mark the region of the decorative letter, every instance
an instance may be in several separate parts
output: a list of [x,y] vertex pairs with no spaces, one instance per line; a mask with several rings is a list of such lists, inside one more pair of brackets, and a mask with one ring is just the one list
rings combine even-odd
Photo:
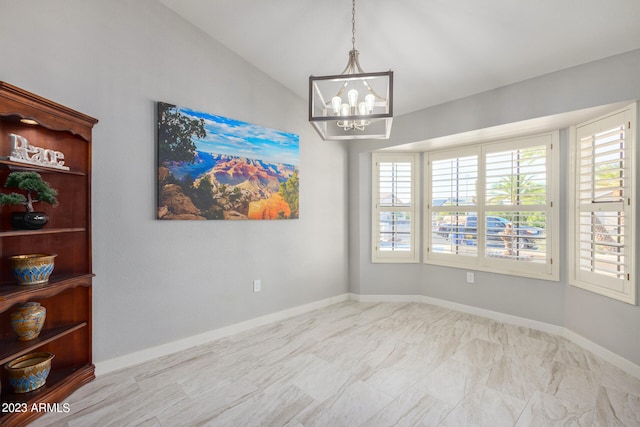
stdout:
[[[19,135],[13,134],[9,134],[12,145],[12,149],[9,160],[16,162],[65,170],[69,170],[69,167],[64,166],[64,154],[59,151],[32,146],[28,143],[27,139]],[[34,156],[29,157],[30,153]]]

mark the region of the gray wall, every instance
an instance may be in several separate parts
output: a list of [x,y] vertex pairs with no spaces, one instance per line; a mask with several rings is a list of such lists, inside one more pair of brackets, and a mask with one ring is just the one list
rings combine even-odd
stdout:
[[[305,102],[153,0],[78,0],[26,1],[0,0],[0,79],[100,119],[93,133],[93,228],[94,302],[94,360],[98,362],[270,313],[348,292],[347,235],[347,154],[343,144],[322,142],[307,122]],[[301,219],[288,221],[155,221],[155,101],[166,101],[300,135]],[[263,292],[252,294],[252,279],[262,279]]]
[[[547,75],[395,118],[390,141],[355,141],[349,145],[350,191],[358,196],[351,198],[349,212],[351,224],[350,275],[352,289],[361,294],[409,294],[424,295],[565,327],[595,343],[606,348],[640,366],[640,335],[637,331],[640,320],[640,307],[619,302],[568,285],[567,247],[565,237],[561,243],[561,273],[559,282],[536,280],[482,272],[476,272],[476,284],[470,285],[465,282],[465,270],[421,264],[371,264],[371,257],[371,151],[438,137],[619,102],[640,99],[640,50],[627,53]],[[568,133],[565,129],[561,134],[561,182],[568,183]],[[563,203],[560,208],[561,230],[567,230],[567,206]],[[569,191],[564,184],[561,188],[560,200],[568,200]]]

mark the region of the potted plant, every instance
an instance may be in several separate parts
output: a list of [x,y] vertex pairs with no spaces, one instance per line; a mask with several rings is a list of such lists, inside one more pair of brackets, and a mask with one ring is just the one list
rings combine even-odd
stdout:
[[7,177],[4,187],[11,188],[15,188],[21,190],[24,194],[15,193],[5,194],[0,194],[0,206],[5,205],[21,204],[25,206],[25,212],[13,212],[11,220],[12,226],[16,229],[25,229],[32,230],[41,228],[48,222],[49,216],[43,212],[35,212],[33,206],[34,203],[41,201],[56,206],[58,202],[56,198],[58,192],[50,186],[37,172],[11,172]]

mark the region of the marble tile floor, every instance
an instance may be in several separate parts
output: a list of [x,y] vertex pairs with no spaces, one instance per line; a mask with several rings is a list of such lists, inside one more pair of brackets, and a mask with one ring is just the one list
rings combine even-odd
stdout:
[[258,328],[150,362],[101,376],[76,392],[66,400],[72,410],[68,413],[49,413],[35,421],[31,426],[289,426],[449,426],[640,426],[640,381],[562,337],[422,303],[370,303],[344,302],[279,322]]

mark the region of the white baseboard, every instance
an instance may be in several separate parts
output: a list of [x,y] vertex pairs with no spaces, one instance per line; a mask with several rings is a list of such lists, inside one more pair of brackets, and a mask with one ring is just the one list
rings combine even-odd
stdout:
[[181,351],[254,328],[302,314],[337,303],[349,300],[360,302],[411,302],[426,303],[489,318],[497,321],[530,328],[562,336],[582,347],[615,366],[635,377],[640,379],[640,367],[620,356],[564,327],[462,304],[420,295],[363,295],[351,293],[344,294],[288,309],[196,335],[176,341],[100,362],[96,362],[96,375],[100,375],[149,361],[167,355]]
[[355,301],[362,302],[413,302],[426,303],[488,318],[502,322],[530,328],[558,335],[562,335],[563,331],[562,327],[546,323],[493,311],[440,299],[419,295],[365,295],[351,294],[351,299]]
[[613,365],[633,376],[640,379],[640,366],[636,365],[630,361],[595,343],[568,329],[563,329],[563,336],[573,342]]
[[425,302],[425,296],[419,295],[365,295],[350,293],[350,299],[354,301],[361,302],[377,303],[384,302],[401,302],[405,303],[412,302]]
[[97,376],[146,362],[167,355],[186,350],[190,348],[251,329],[302,314],[350,299],[350,293],[343,294],[277,312],[256,318],[175,341],[103,361],[95,363]]
[[555,325],[530,319],[489,310],[448,301],[429,297],[425,297],[425,302],[459,311],[492,319],[501,322],[533,329],[549,333],[551,334],[562,335],[564,328],[560,326]]

